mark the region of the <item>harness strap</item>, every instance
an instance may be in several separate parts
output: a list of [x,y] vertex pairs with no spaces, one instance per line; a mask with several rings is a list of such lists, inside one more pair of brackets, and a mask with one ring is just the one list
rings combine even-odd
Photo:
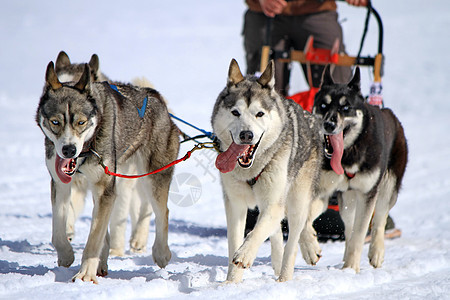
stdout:
[[262,172],[261,170],[261,174],[260,172],[256,177],[249,180],[247,180],[247,184],[251,187],[253,187],[256,183],[264,170]]
[[137,175],[127,175],[116,173],[109,171],[109,170],[108,166],[104,166],[104,170],[105,174],[122,178],[133,179],[139,178],[158,173],[171,167],[177,164],[182,161],[186,160],[191,157],[192,151],[188,151],[185,156],[172,162],[169,164],[151,172],[145,174]]
[[113,172],[109,170],[108,166],[106,166],[103,162],[103,160],[99,153],[97,152],[92,148],[90,148],[90,152],[96,156],[99,160],[99,164],[103,167],[105,174],[112,176],[129,179],[135,179],[139,178],[158,173],[171,167],[179,163],[188,159],[195,150],[197,150],[205,148],[212,148],[215,146],[206,146],[214,143],[202,143],[194,146],[194,148],[186,153],[186,155],[158,169],[151,172],[145,174],[135,175],[127,175]]

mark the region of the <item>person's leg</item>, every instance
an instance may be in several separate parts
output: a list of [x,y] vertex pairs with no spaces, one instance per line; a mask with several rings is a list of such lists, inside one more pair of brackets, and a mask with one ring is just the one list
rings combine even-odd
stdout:
[[[291,47],[290,34],[290,28],[294,26],[292,17],[279,15],[273,19],[272,31],[271,40],[271,48],[275,51],[280,52],[285,51],[289,51]],[[275,62],[275,88],[282,96],[287,97],[289,90],[289,85],[291,69],[291,64],[282,62],[278,58]]]
[[261,50],[264,43],[264,39],[266,30],[266,23],[267,17],[263,13],[259,13],[248,10],[247,11],[244,16],[243,34],[244,44],[244,48],[246,55],[247,70],[246,73],[249,74],[253,74],[259,72],[260,68]]

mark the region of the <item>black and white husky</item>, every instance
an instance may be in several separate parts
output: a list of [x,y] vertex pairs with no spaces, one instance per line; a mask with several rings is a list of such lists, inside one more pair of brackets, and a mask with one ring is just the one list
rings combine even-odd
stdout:
[[[230,65],[227,85],[217,98],[212,115],[212,126],[220,144],[221,153],[217,157],[216,166],[220,171],[226,212],[229,259],[227,282],[238,282],[242,280],[243,269],[248,268],[253,264],[260,246],[269,236],[272,246],[271,258],[273,268],[280,282],[292,279],[300,234],[303,229],[310,211],[310,205],[316,194],[316,189],[323,157],[319,121],[292,101],[285,100],[274,90],[274,65],[272,61],[259,78],[252,76],[243,76],[236,61],[232,60]],[[260,210],[260,215],[254,229],[244,238],[247,209],[257,206]],[[286,215],[289,223],[289,238],[283,252],[283,240],[280,223]]]
[[[380,109],[365,102],[360,90],[360,71],[357,67],[354,76],[348,84],[335,84],[330,74],[330,69],[328,65],[324,71],[321,87],[315,98],[313,113],[321,118],[321,131],[323,132],[326,157],[324,163],[320,181],[320,197],[324,204],[334,191],[340,191],[339,204],[340,213],[345,225],[345,243],[344,268],[351,268],[359,273],[361,255],[365,237],[372,217],[371,233],[372,237],[369,252],[370,264],[374,267],[380,267],[384,259],[384,233],[387,216],[389,211],[396,203],[398,194],[406,167],[408,154],[407,145],[402,125],[390,109]],[[321,213],[320,208],[316,214]]]

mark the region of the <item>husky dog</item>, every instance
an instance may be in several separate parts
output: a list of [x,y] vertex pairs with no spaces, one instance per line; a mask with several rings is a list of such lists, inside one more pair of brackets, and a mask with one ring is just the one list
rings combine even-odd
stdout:
[[[116,201],[112,212],[110,223],[110,255],[117,256],[123,256],[125,253],[125,235],[128,213],[131,217],[132,231],[130,242],[130,251],[136,253],[145,252],[148,239],[150,220],[152,212],[152,208],[146,194],[145,182],[138,180],[135,187],[132,192],[121,196],[123,199]],[[71,191],[71,201],[69,209],[67,224],[67,235],[70,241],[74,238],[74,225],[76,220],[84,208],[84,203],[88,187],[88,183],[86,179],[82,174],[78,174],[72,182]],[[66,52],[62,51],[58,55],[55,64],[55,70],[60,82],[74,82],[79,81],[84,70],[84,63],[72,63]],[[122,83],[113,82],[105,75],[100,70],[100,63],[97,55],[93,54],[89,62],[91,73],[91,82],[98,82],[107,81],[111,84],[117,85]],[[133,84],[142,87],[153,87],[150,82],[144,78],[133,79]],[[117,181],[125,180],[118,178]]]
[[[365,102],[360,90],[360,69],[356,68],[354,76],[348,84],[335,84],[331,76],[329,65],[324,71],[321,87],[315,98],[313,113],[321,118],[321,130],[324,135],[325,152],[327,157],[324,161],[320,182],[319,195],[323,202],[324,208],[330,195],[336,190],[341,192],[339,198],[339,210],[345,226],[345,241],[344,268],[351,268],[359,272],[362,249],[372,215],[373,216],[371,233],[372,237],[369,250],[369,255],[370,264],[374,267],[380,267],[384,259],[384,231],[388,212],[396,202],[407,162],[407,144],[402,125],[390,109],[380,109]],[[315,215],[321,214],[319,208]]]
[[[292,280],[299,238],[309,213],[310,205],[315,192],[323,157],[321,139],[319,133],[319,124],[312,115],[305,111],[296,103],[284,99],[274,90],[274,62],[270,63],[259,79],[253,76],[243,77],[237,62],[233,59],[230,64],[227,85],[219,95],[212,114],[212,127],[219,141],[221,153],[217,156],[216,167],[220,170],[226,212],[228,239],[229,265],[227,282],[238,282],[242,280],[243,269],[251,267],[260,246],[269,236],[272,244],[272,265],[279,281]],[[247,209],[257,205],[261,212],[259,218],[252,232],[244,239],[244,233]],[[283,254],[283,240],[280,223],[287,215],[290,230],[289,237]]]
[[[109,166],[110,171],[127,174],[146,173],[166,165],[177,158],[179,147],[178,129],[169,117],[166,106],[159,93],[152,89],[135,87],[128,85],[118,85],[115,91],[107,82],[97,83],[91,81],[89,64],[85,64],[84,72],[78,82],[61,83],[56,74],[53,62],[49,62],[46,73],[46,82],[37,111],[36,120],[45,136],[46,162],[51,178],[51,198],[53,214],[53,227],[52,242],[58,253],[58,266],[70,267],[74,260],[74,252],[67,238],[66,225],[71,197],[72,179],[77,177],[80,173],[84,175],[91,188],[94,200],[94,207],[90,232],[83,254],[80,270],[73,278],[97,282],[96,275],[107,275],[107,260],[109,252],[109,237],[107,230],[109,219],[116,198],[122,200],[122,195],[131,193],[134,180],[118,180],[114,177],[107,175],[99,163]],[[152,252],[153,258],[158,266],[165,267],[171,258],[171,253],[168,246],[168,211],[167,204],[169,187],[174,169],[170,168],[149,177],[142,178],[148,187],[148,193],[155,215],[156,234]]]

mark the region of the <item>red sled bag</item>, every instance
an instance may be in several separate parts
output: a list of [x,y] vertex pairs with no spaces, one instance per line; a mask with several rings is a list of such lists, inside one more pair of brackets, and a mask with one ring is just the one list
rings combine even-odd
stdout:
[[312,112],[313,105],[314,103],[314,98],[319,89],[314,87],[313,86],[310,90],[298,93],[288,97],[286,98],[292,100],[298,104],[305,110]]

